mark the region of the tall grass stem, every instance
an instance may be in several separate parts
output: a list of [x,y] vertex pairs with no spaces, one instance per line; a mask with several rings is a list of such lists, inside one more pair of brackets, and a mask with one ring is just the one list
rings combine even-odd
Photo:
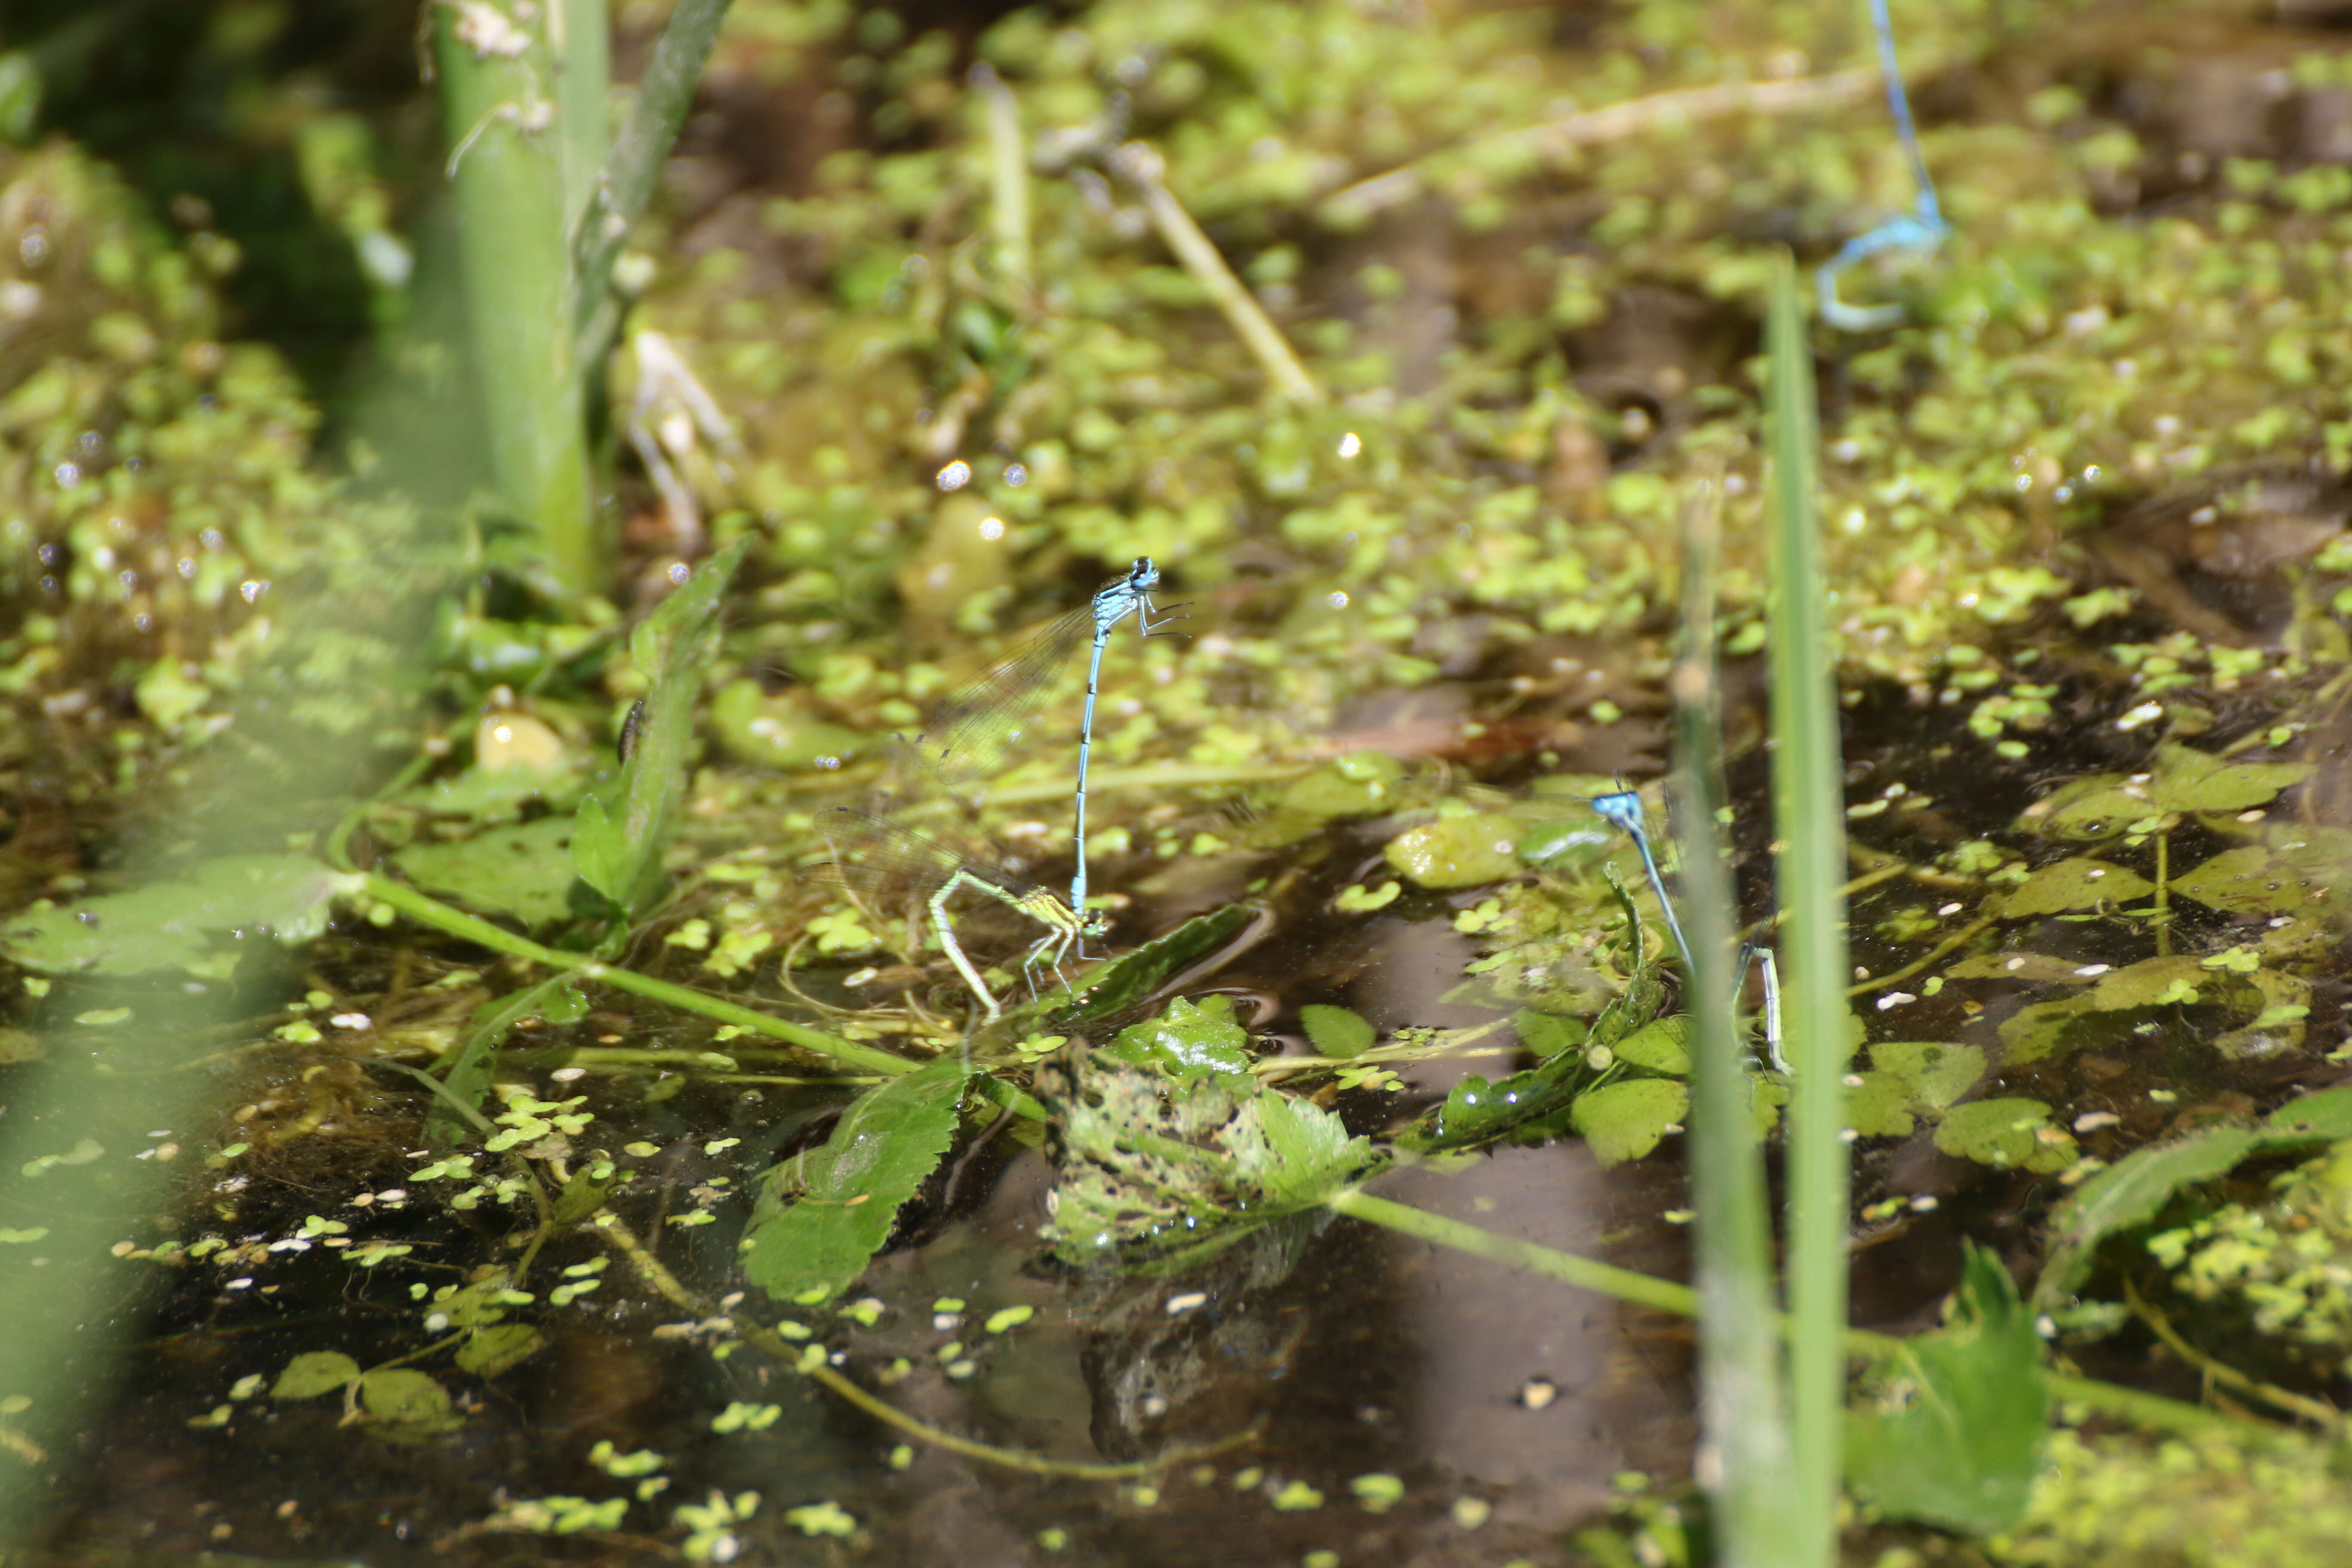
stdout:
[[1778,896],[1784,921],[1781,938],[1784,1018],[1794,1079],[1787,1158],[1792,1462],[1788,1489],[1797,1513],[1797,1537],[1782,1563],[1792,1568],[1828,1568],[1837,1556],[1836,1507],[1843,1448],[1850,1179],[1843,1082],[1850,1053],[1846,913],[1841,883],[1846,861],[1837,698],[1828,638],[1825,575],[1813,494],[1818,437],[1811,357],[1792,262],[1783,254],[1773,272],[1767,321],[1768,417],[1772,467],[1768,648]]
[[1699,1300],[1701,1438],[1696,1472],[1713,1504],[1719,1561],[1728,1568],[1768,1568],[1791,1560],[1799,1518],[1786,1481],[1791,1450],[1782,1383],[1772,1276],[1772,1229],[1753,1093],[1737,1026],[1731,981],[1735,901],[1718,814],[1724,804],[1713,628],[1720,528],[1720,484],[1706,480],[1685,510],[1685,650],[1671,678],[1677,727],[1672,820],[1679,852],[1684,929],[1688,941],[1686,1007],[1693,1029],[1693,1102],[1689,1161],[1696,1218],[1695,1261]]

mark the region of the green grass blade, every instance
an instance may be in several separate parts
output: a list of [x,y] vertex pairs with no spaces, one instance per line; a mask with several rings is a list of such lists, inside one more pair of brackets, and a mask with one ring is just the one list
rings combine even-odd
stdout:
[[1760,1568],[1790,1561],[1798,1521],[1785,1480],[1790,1458],[1772,1280],[1772,1235],[1760,1141],[1734,1013],[1731,982],[1734,900],[1717,811],[1723,804],[1714,628],[1720,489],[1710,482],[1686,510],[1684,552],[1685,651],[1671,683],[1676,700],[1675,837],[1680,853],[1683,921],[1690,946],[1686,998],[1693,1040],[1691,1169],[1701,1358],[1702,1477],[1714,1508],[1719,1561],[1729,1568]]
[[1772,463],[1769,662],[1778,895],[1784,921],[1781,949],[1786,1041],[1795,1078],[1787,1161],[1790,1225],[1788,1300],[1794,1323],[1790,1359],[1791,1500],[1798,1511],[1798,1536],[1784,1563],[1826,1568],[1834,1559],[1845,1382],[1849,1172],[1843,1081],[1850,1051],[1845,995],[1849,961],[1842,880],[1846,859],[1836,690],[1826,634],[1828,614],[1812,477],[1818,442],[1811,357],[1792,266],[1784,255],[1774,272],[1767,325],[1768,410]]

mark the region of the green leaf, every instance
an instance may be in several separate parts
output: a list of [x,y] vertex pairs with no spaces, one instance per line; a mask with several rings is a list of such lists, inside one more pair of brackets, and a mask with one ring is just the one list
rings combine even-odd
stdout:
[[2035,870],[2007,897],[2001,911],[2004,917],[2013,919],[2116,905],[2153,893],[2155,884],[2129,869],[2086,858],[2068,858]]
[[1654,1020],[1616,1041],[1612,1049],[1619,1062],[1667,1077],[1686,1078],[1690,1073],[1689,1021],[1686,1015],[1676,1014]]
[[314,858],[291,853],[228,856],[201,863],[189,878],[83,900],[67,908],[33,910],[11,920],[0,932],[0,952],[35,971],[126,976],[171,968],[192,969],[209,975],[226,974],[235,955],[215,953],[211,937],[261,929],[289,945],[310,941],[325,930],[332,900],[358,891],[364,879],[333,872]]
[[1908,1108],[1911,1097],[1908,1086],[1899,1076],[1881,1070],[1861,1074],[1862,1082],[1848,1089],[1844,1105],[1847,1123],[1858,1137],[1908,1137],[1916,1129],[1915,1118]]
[[394,1368],[364,1373],[361,1383],[361,1401],[378,1435],[396,1443],[419,1443],[462,1426],[463,1418],[453,1412],[449,1395],[430,1374],[411,1369]]
[[1537,869],[1561,873],[1599,863],[1621,847],[1624,840],[1616,828],[1588,812],[1577,817],[1537,822],[1519,835],[1514,851],[1523,863]]
[[891,1234],[899,1210],[928,1178],[953,1141],[967,1070],[958,1057],[948,1056],[861,1095],[845,1113],[824,1145],[782,1163],[766,1173],[743,1245],[746,1276],[780,1300],[815,1290],[835,1293],[856,1279]]
[[2029,807],[2019,822],[2021,827],[2048,837],[2076,840],[2098,840],[2121,835],[2132,823],[2161,814],[2142,787],[2131,784],[2120,774],[2101,774],[2073,781]]
[[1377,1038],[1377,1030],[1367,1019],[1347,1008],[1322,1005],[1306,1005],[1300,1010],[1302,1026],[1310,1042],[1322,1056],[1337,1058],[1352,1058],[1370,1047]]
[[2091,1276],[2097,1248],[2110,1237],[2150,1222],[2176,1191],[2222,1175],[2253,1153],[2302,1148],[2352,1138],[2352,1086],[2341,1086],[2301,1097],[2277,1109],[2254,1128],[2216,1124],[2173,1142],[2137,1149],[2087,1181],[2053,1216],[2050,1250],[2035,1290],[2036,1310],[2055,1310]]
[[579,875],[624,911],[635,911],[656,880],[677,807],[686,792],[694,703],[721,595],[753,540],[749,535],[709,560],[636,630],[632,638],[632,660],[650,683],[634,751],[607,791],[583,797],[572,847]]
[[475,1009],[470,1031],[443,1078],[450,1100],[436,1094],[425,1114],[426,1144],[446,1147],[465,1142],[475,1129],[449,1100],[480,1109],[496,1063],[496,1053],[519,1020],[542,1012],[572,984],[569,976],[558,974],[505,997],[485,1001]]
[[[2266,846],[2253,845],[2225,851],[2171,880],[2172,892],[2223,912],[2244,915],[2289,916],[2313,911],[2315,906],[2331,907],[2322,868],[2304,863],[2304,858],[2278,852]],[[2343,886],[2340,875],[2334,886]]]
[[1031,1032],[1068,1034],[1073,1027],[1116,1016],[1160,992],[1171,981],[1234,944],[1264,913],[1250,905],[1234,904],[1197,916],[1168,933],[1092,971],[1084,977],[1075,998],[1058,991],[1007,1009],[1003,1021],[983,1032],[987,1038],[1019,1040]]
[[1349,1136],[1339,1118],[1304,1100],[1292,1100],[1274,1091],[1263,1091],[1251,1098],[1217,1136],[1234,1158],[1235,1173],[1243,1184],[1255,1189],[1261,1201],[1252,1207],[1293,1210],[1318,1205],[1373,1161],[1368,1139]]
[[1949,979],[1991,979],[2039,984],[2057,982],[2080,983],[2084,977],[2078,973],[2084,967],[2080,962],[2032,952],[1999,952],[1974,955],[1951,965],[1945,973]]
[[496,1377],[542,1348],[546,1342],[538,1330],[527,1324],[509,1323],[479,1328],[460,1345],[454,1358],[459,1369],[485,1378]]
[[1636,1079],[1604,1085],[1577,1097],[1570,1112],[1570,1126],[1591,1147],[1598,1162],[1605,1167],[1640,1158],[1655,1149],[1670,1127],[1683,1121],[1688,1111],[1688,1091],[1682,1083],[1664,1079]]
[[1586,1033],[1585,1027],[1572,1019],[1531,1009],[1522,1008],[1514,1013],[1511,1022],[1523,1046],[1539,1058],[1548,1060],[1581,1046]]
[[1874,1068],[1893,1076],[1906,1086],[1909,1098],[1937,1110],[1948,1107],[1983,1079],[1988,1063],[1984,1047],[1939,1042],[1912,1042],[1890,1041],[1870,1047],[1870,1059]]
[[2233,813],[2266,804],[2283,791],[2307,779],[2315,769],[2308,763],[2231,763],[2176,743],[2161,746],[2148,795],[2164,810],[2186,813]]
[[578,877],[572,851],[576,823],[560,816],[521,825],[492,828],[462,841],[415,844],[394,854],[393,861],[410,880],[487,914],[511,916],[528,927],[550,925],[570,914],[570,892]]
[[1336,758],[1305,773],[1286,786],[1276,798],[1276,810],[1321,821],[1381,815],[1396,808],[1395,789],[1405,774],[1402,763],[1378,752],[1356,752]]
[[1874,1396],[1849,1410],[1845,1466],[1852,1487],[1885,1517],[1982,1533],[2002,1531],[2023,1518],[2048,1418],[2048,1393],[2041,1364],[2042,1344],[2013,1283],[1990,1251],[1968,1244],[1961,1288],[1946,1327],[1914,1338],[1875,1370]]
[[2011,1097],[1975,1101],[1955,1107],[1948,1111],[1934,1138],[1940,1152],[2001,1168],[2020,1167],[2040,1173],[2055,1172],[2071,1164],[2078,1152],[2073,1136],[2053,1124],[2049,1106],[2036,1100]]
[[1249,1074],[1252,1063],[1248,1035],[1233,1016],[1231,997],[1213,994],[1196,1004],[1180,996],[1157,1016],[1121,1030],[1103,1050],[1108,1056],[1139,1066],[1154,1068],[1180,1083],[1192,1083],[1207,1078]]
[[1389,842],[1383,853],[1391,868],[1426,889],[1440,890],[1478,886],[1516,875],[1522,868],[1516,850],[1517,826],[1509,818],[1494,813],[1446,817],[1408,830]]
[[2178,1189],[2223,1174],[2263,1144],[2261,1133],[2250,1128],[2218,1126],[2207,1128],[2179,1141],[2137,1149],[2087,1181],[2053,1216],[2051,1247],[2035,1291],[2036,1305],[2046,1311],[2063,1304],[2091,1274],[2097,1248],[2107,1237],[2149,1222]]
[[362,1374],[357,1361],[343,1352],[329,1351],[301,1353],[292,1358],[273,1384],[270,1396],[276,1399],[309,1399],[342,1389]]

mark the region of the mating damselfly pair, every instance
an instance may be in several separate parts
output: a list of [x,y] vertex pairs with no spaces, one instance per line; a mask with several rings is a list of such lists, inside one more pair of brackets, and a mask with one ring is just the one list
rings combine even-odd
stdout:
[[[1115,630],[1132,616],[1141,637],[1158,636],[1172,615],[1151,603],[1160,576],[1147,556],[1033,637],[1015,654],[949,695],[917,739],[892,746],[885,785],[861,807],[835,807],[824,823],[845,883],[882,901],[907,897],[926,909],[940,945],[992,1023],[1002,1006],[958,942],[949,905],[967,891],[1003,903],[1046,928],[1031,945],[1021,970],[1034,995],[1041,965],[1067,984],[1061,965],[1073,955],[1085,959],[1087,940],[1108,932],[1108,916],[1087,907],[1087,789],[1092,731],[1104,653]],[[1066,900],[978,854],[953,847],[896,819],[901,815],[943,807],[952,814],[971,810],[975,791],[1004,769],[1057,675],[1082,647],[1090,644],[1079,736],[1075,791],[1074,872]]]

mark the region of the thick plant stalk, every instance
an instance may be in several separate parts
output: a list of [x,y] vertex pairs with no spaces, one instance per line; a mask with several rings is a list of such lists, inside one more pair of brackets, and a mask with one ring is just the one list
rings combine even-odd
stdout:
[[1784,254],[1774,270],[1767,324],[1768,408],[1773,458],[1769,658],[1778,894],[1783,920],[1784,1017],[1794,1079],[1787,1164],[1790,1209],[1789,1300],[1793,1324],[1790,1359],[1791,1494],[1799,1522],[1786,1563],[1795,1568],[1829,1568],[1838,1555],[1835,1514],[1843,1450],[1850,1184],[1843,1081],[1850,1052],[1845,994],[1849,959],[1842,879],[1846,861],[1837,699],[1826,635],[1827,605],[1812,482],[1817,436],[1811,359],[1792,264]]
[[[582,378],[573,350],[574,282],[569,235],[566,167],[579,159],[562,118],[583,93],[587,58],[603,54],[568,41],[576,12],[602,9],[583,0],[569,0],[520,20],[511,0],[463,0],[435,8],[436,49],[457,215],[467,319],[494,491],[507,522],[523,529],[534,542],[525,556],[544,591],[569,599],[601,591],[609,572],[609,548],[591,505]],[[561,31],[573,53],[560,56],[551,36]]]
[[1684,562],[1685,651],[1670,682],[1677,713],[1674,829],[1680,851],[1683,917],[1689,944],[1687,1005],[1693,1027],[1692,1134],[1688,1146],[1696,1223],[1695,1260],[1699,1300],[1701,1437],[1696,1474],[1713,1503],[1719,1559],[1726,1568],[1773,1568],[1792,1559],[1799,1517],[1786,1480],[1791,1448],[1775,1319],[1771,1221],[1750,1080],[1737,1027],[1731,979],[1734,900],[1717,813],[1723,805],[1714,633],[1720,486],[1706,480],[1685,514]]

